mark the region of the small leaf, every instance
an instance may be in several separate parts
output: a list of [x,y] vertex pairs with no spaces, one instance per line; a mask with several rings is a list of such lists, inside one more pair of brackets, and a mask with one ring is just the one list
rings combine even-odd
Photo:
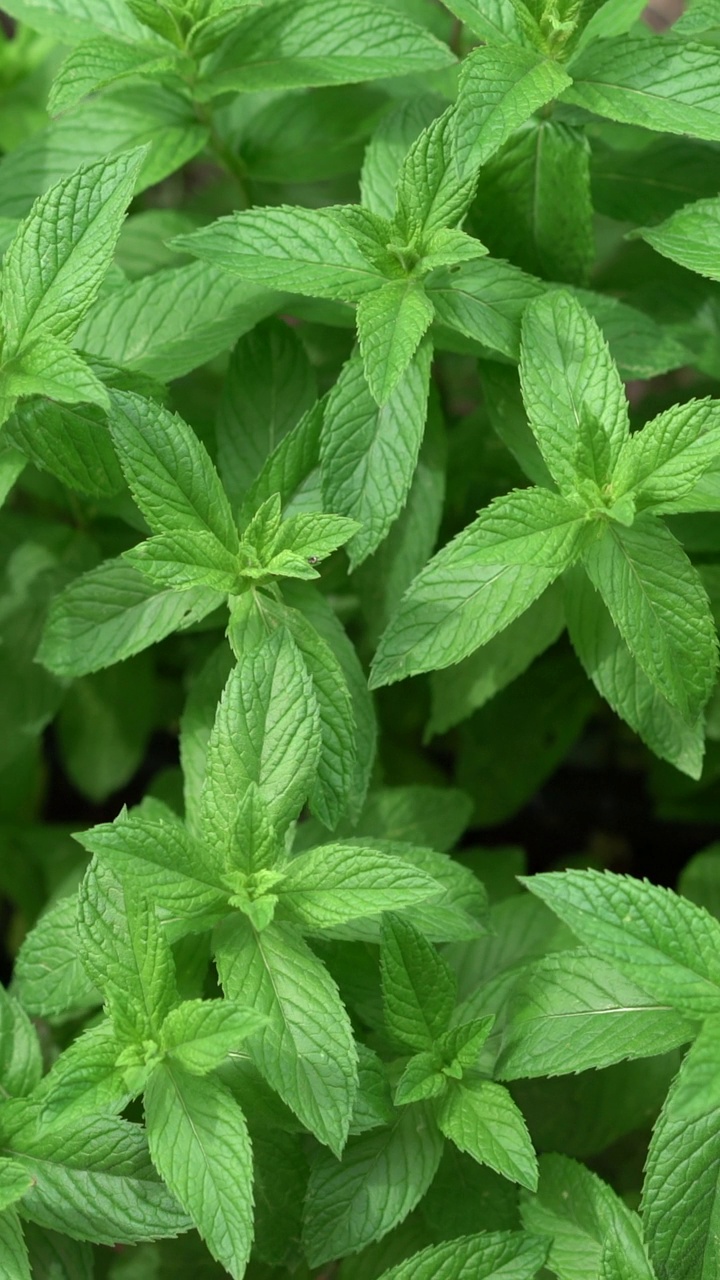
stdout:
[[468,1153],[481,1164],[486,1164],[503,1176],[533,1190],[537,1187],[537,1159],[522,1115],[506,1088],[487,1080],[476,1078],[451,1083],[446,1094],[436,1104],[437,1121],[442,1131],[460,1150]]

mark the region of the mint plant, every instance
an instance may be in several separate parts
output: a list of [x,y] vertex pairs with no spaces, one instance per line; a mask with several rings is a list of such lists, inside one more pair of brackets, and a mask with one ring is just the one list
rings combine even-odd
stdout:
[[0,993],[0,1274],[10,1280],[411,1280],[714,1280],[718,1275],[720,846],[708,844],[720,815],[719,574],[720,60],[713,9],[698,0],[661,36],[644,24],[641,4],[553,0],[8,0],[0,16],[0,911],[5,985]]

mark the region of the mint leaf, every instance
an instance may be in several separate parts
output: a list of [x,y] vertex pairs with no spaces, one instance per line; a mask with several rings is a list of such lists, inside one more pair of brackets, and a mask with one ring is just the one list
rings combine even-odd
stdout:
[[0,1246],[8,1269],[8,1280],[32,1280],[28,1255],[23,1235],[23,1230],[20,1218],[15,1210],[11,1208],[0,1213]]
[[86,1009],[100,1004],[101,997],[85,971],[78,951],[76,922],[77,914],[76,896],[61,897],[41,917],[24,941],[17,958],[15,974],[15,990],[27,1012],[47,1016],[64,1013],[79,1008]]
[[123,559],[160,586],[182,591],[188,587],[204,586],[219,592],[236,593],[241,579],[241,565],[237,555],[229,551],[211,533],[193,532],[168,532],[149,539],[124,553]]
[[252,1238],[252,1153],[243,1114],[229,1091],[215,1078],[202,1079],[188,1073],[177,1063],[165,1063],[153,1073],[145,1093],[145,1109],[148,1138],[152,1159],[167,1184],[187,1211],[210,1252],[236,1280],[241,1280],[249,1257]]
[[665,699],[632,655],[615,626],[607,608],[583,570],[576,566],[566,577],[565,610],[570,638],[581,664],[599,692],[616,712],[660,758],[665,759],[692,778],[699,778],[702,771],[705,744],[703,716],[691,721]]
[[503,145],[514,131],[538,109],[567,90],[570,82],[568,75],[556,62],[550,61],[534,50],[509,44],[500,47],[482,47],[473,51],[461,67],[458,101],[464,142],[468,149],[464,167],[480,167]]
[[441,1035],[448,1029],[456,998],[456,982],[452,971],[433,946],[409,920],[394,914],[387,914],[383,920],[381,939],[381,972],[384,1014],[387,1027],[394,1038],[416,1050],[432,1049]]
[[136,77],[141,78],[166,74],[174,70],[173,50],[160,43],[128,44],[120,40],[104,38],[81,43],[63,62],[52,84],[48,99],[48,110],[52,116],[74,105],[90,94]]
[[592,952],[646,989],[649,994],[693,1018],[715,1012],[720,1006],[720,967],[717,948],[720,926],[705,910],[666,889],[620,875],[590,871],[569,871],[559,874],[540,874],[523,881],[530,890],[548,904]]
[[710,695],[717,665],[717,638],[703,584],[679,543],[659,521],[648,515],[638,518],[630,529],[609,523],[603,537],[588,546],[583,556],[584,567],[603,599],[630,652],[666,700],[692,719],[698,715]]
[[203,88],[207,97],[233,89],[242,92],[348,83],[441,69],[453,64],[449,49],[398,12],[359,0],[282,0],[262,12],[249,14],[237,23],[232,36],[204,68]]
[[79,1118],[100,1113],[120,1114],[130,1100],[134,1091],[127,1085],[122,1067],[117,1064],[122,1048],[112,1025],[107,1019],[85,1031],[66,1048],[43,1081],[37,1094],[43,1103],[43,1122],[58,1120],[67,1123],[73,1115]]
[[363,528],[349,543],[348,551],[353,569],[375,551],[402,510],[413,478],[424,431],[429,384],[431,351],[426,343],[418,351],[385,404],[378,406],[366,382],[361,361],[355,357],[347,362],[327,401],[321,443],[321,469],[324,500],[328,508],[358,521]]
[[94,497],[108,497],[122,490],[124,482],[107,427],[106,415],[95,405],[63,406],[38,397],[19,405],[5,427],[6,440],[13,442],[24,456],[41,469],[47,469],[72,490]]
[[[379,1280],[461,1280],[468,1274],[476,1280],[532,1280],[545,1260],[547,1245],[543,1239],[523,1232],[483,1232],[479,1235],[462,1237],[426,1249],[382,1274]],[[464,0],[453,0],[452,8],[459,8]]]
[[635,983],[589,952],[577,950],[535,961],[521,973],[510,997],[501,1049],[495,1075],[504,1080],[536,1076],[547,1076],[600,1068],[629,1058],[654,1056],[693,1038],[697,1027],[673,1008],[652,998]]
[[720,279],[720,201],[714,197],[691,203],[673,213],[667,220],[654,227],[640,228],[637,233],[659,253],[686,268],[713,280]]
[[[271,288],[318,297],[354,301],[385,283],[385,277],[359,250],[353,238],[327,210],[316,210],[285,206],[247,210],[224,218],[192,234],[175,238],[172,244],[214,265],[221,266],[246,280]],[[270,12],[278,13],[277,3]]]
[[159,533],[210,533],[231,552],[238,550],[238,537],[231,509],[213,465],[203,445],[183,421],[160,406],[131,393],[114,392],[113,397],[113,413],[110,428],[123,470],[133,495],[152,528]]
[[164,1021],[161,1032],[160,1046],[190,1075],[204,1076],[220,1065],[232,1050],[239,1047],[244,1039],[262,1027],[265,1019],[251,1008],[236,1001],[226,999],[204,1000],[197,999],[183,1002],[169,1012]]
[[628,440],[621,453],[613,483],[615,492],[632,491],[637,495],[638,509],[663,510],[669,504],[672,511],[682,510],[682,499],[720,456],[720,403],[709,399],[693,400],[661,413]]
[[146,150],[142,149],[80,169],[42,195],[20,227],[3,260],[3,290],[2,313],[7,335],[7,354],[13,354],[40,335],[69,340],[96,297],[111,262],[115,244]]
[[659,1277],[677,1274],[679,1280],[711,1276],[718,1263],[717,1238],[714,1227],[718,1190],[718,1112],[720,1105],[717,1083],[718,1026],[715,1018],[706,1023],[695,1044],[689,1051],[671,1088],[653,1132],[646,1164],[642,1209],[650,1255]]
[[216,960],[224,992],[232,999],[241,999],[267,1018],[266,1024],[246,1042],[247,1051],[268,1082],[315,1136],[339,1156],[347,1137],[357,1085],[357,1057],[349,1020],[335,985],[327,971],[290,925],[272,924],[258,935],[247,920],[235,917],[224,922],[217,931]]
[[441,886],[410,863],[392,855],[354,845],[325,845],[293,858],[275,890],[281,911],[296,924],[314,930],[366,916],[379,915],[388,910],[397,910],[434,897],[441,891]]
[[620,1243],[626,1259],[632,1266],[631,1274],[639,1280],[654,1280],[643,1244],[640,1221],[615,1192],[596,1175],[579,1163],[561,1155],[541,1155],[540,1160],[540,1181],[536,1197],[523,1196],[521,1204],[523,1222],[528,1231],[553,1238],[547,1264],[559,1280],[594,1280],[599,1275],[605,1244],[609,1239]]
[[319,1152],[313,1163],[307,1194],[303,1230],[303,1244],[311,1267],[359,1250],[373,1241],[381,1238],[405,1219],[426,1192],[438,1168],[443,1148],[442,1138],[427,1111],[419,1106],[403,1108],[391,1127],[351,1138],[340,1163],[329,1153]]
[[183,629],[202,619],[221,603],[222,597],[209,588],[199,587],[180,592],[161,590],[144,575],[121,559],[107,561],[79,577],[53,600],[37,657],[50,670],[59,675],[86,675],[139,652],[178,629]]
[[720,111],[715,106],[714,95],[720,82],[720,59],[715,48],[694,44],[671,35],[661,40],[649,40],[624,36],[601,40],[579,54],[571,63],[573,83],[562,95],[562,100],[611,119],[663,132],[686,133],[709,140],[720,139]]
[[24,1010],[16,999],[0,987],[0,1088],[5,1096],[22,1097],[30,1093],[39,1082],[42,1074],[42,1061],[37,1033]]
[[32,1184],[31,1177],[22,1165],[3,1157],[0,1161],[0,1215],[23,1197]]
[[524,315],[520,369],[523,393],[530,423],[547,465],[562,492],[572,493],[583,476],[602,488],[610,479],[629,433],[627,401],[620,378],[598,325],[571,295],[559,291],[550,293],[529,305]]
[[311,789],[319,751],[318,715],[310,679],[300,654],[287,630],[280,628],[257,650],[246,653],[230,674],[221,699],[208,745],[207,768],[201,799],[201,821],[204,837],[218,862],[228,858],[241,864],[243,851],[236,846],[234,832],[239,806],[250,784],[254,783],[259,789],[271,821],[281,832],[295,819]]
[[432,303],[418,282],[409,280],[387,283],[361,298],[357,313],[358,336],[366,380],[374,398],[381,407],[387,402],[404,374],[433,318],[434,312]]
[[33,338],[6,365],[2,375],[8,393],[17,397],[41,394],[58,401],[71,404],[85,402],[95,404],[104,409],[109,409],[108,392],[80,355],[50,334],[41,334]]
[[479,1078],[469,1078],[460,1082],[451,1081],[447,1091],[434,1106],[440,1130],[461,1150],[468,1153],[481,1164],[486,1164],[503,1176],[533,1190],[537,1185],[537,1159],[522,1115],[507,1090],[501,1085]]

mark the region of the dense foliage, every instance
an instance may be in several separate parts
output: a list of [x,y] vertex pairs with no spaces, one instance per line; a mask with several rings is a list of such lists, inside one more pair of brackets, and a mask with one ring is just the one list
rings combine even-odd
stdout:
[[[4,5],[0,69],[0,501],[0,874],[8,988],[0,991],[0,1274],[4,1280],[330,1280],[720,1280],[720,848],[703,848],[720,813],[720,521],[720,3],[697,0],[668,33],[653,35],[633,0],[15,0]],[[637,852],[616,809],[629,790],[642,797],[642,820],[680,846],[668,863]],[[590,818],[555,846],[546,811],[576,789],[590,799]]]

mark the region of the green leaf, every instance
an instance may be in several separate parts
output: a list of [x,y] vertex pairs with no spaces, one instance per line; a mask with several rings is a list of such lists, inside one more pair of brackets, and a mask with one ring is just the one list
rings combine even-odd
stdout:
[[79,1124],[82,1118],[100,1113],[119,1114],[129,1102],[134,1090],[128,1087],[122,1068],[118,1064],[121,1046],[110,1021],[105,1020],[85,1031],[65,1049],[43,1081],[37,1094],[43,1103],[42,1120],[52,1122],[59,1119],[64,1123],[76,1116]]
[[106,415],[95,405],[64,406],[39,397],[21,403],[5,426],[5,437],[16,445],[23,455],[41,469],[49,471],[71,489],[92,497],[108,497],[120,492],[124,482],[107,427]]
[[320,460],[320,439],[323,420],[324,402],[319,400],[302,417],[296,427],[283,438],[268,458],[254,483],[246,493],[240,509],[241,524],[248,522],[262,504],[274,495],[280,496],[283,507],[295,505],[301,508],[306,505],[311,509],[318,509],[321,505],[313,493],[313,485],[316,478],[315,472]]
[[282,832],[294,820],[312,788],[320,744],[318,716],[310,679],[301,655],[288,632],[281,627],[259,648],[244,654],[231,673],[223,693],[208,746],[207,769],[201,799],[202,830],[218,864],[229,857],[233,863],[242,866],[242,851],[237,848],[234,832],[239,806],[250,784],[254,783],[259,789],[272,824]]
[[145,32],[126,6],[114,0],[8,0],[7,13],[28,23],[35,30],[51,34],[56,38],[70,43],[98,32],[122,38],[130,42],[142,38]]
[[237,23],[233,34],[204,67],[202,88],[207,97],[232,90],[241,92],[347,83],[439,70],[452,65],[453,58],[447,47],[398,13],[362,0],[281,0],[258,12],[251,13]]
[[557,640],[565,625],[562,591],[553,585],[523,614],[504,631],[461,662],[433,674],[431,679],[432,711],[427,731],[428,736],[443,732],[467,718],[525,671],[535,659]]
[[652,516],[638,517],[631,529],[609,523],[601,539],[589,545],[582,558],[589,577],[601,595],[629,651],[665,699],[693,720],[703,708],[713,687],[717,665],[717,639],[708,601],[701,579],[674,536]]
[[708,398],[677,405],[654,418],[628,440],[621,453],[613,483],[614,492],[632,491],[637,494],[637,505],[640,510],[648,508],[662,511],[669,505],[674,512],[682,509],[682,498],[690,492],[700,478],[720,457],[720,403]]
[[438,1054],[427,1051],[414,1055],[407,1064],[396,1086],[394,1098],[395,1106],[403,1106],[435,1097],[445,1090],[447,1083],[446,1077],[438,1067]]
[[361,176],[362,205],[374,213],[391,220],[395,211],[397,181],[407,152],[420,133],[446,106],[442,99],[427,94],[422,96],[415,95],[399,101],[383,115],[366,150]]
[[601,487],[610,481],[622,447],[629,435],[628,408],[623,386],[598,325],[571,295],[555,290],[529,305],[523,318],[520,371],[524,398],[530,423],[545,461],[562,492],[574,492],[581,477],[586,477]]
[[[354,301],[385,283],[385,276],[361,252],[350,234],[330,211],[280,205],[276,207],[246,210],[223,218],[189,235],[175,238],[172,245],[240,276],[245,280],[271,288],[318,297]],[[278,3],[267,12],[278,13]]]
[[99,857],[101,864],[110,866],[120,879],[135,886],[143,897],[158,904],[160,916],[170,927],[177,920],[182,929],[195,922],[200,928],[225,914],[227,893],[219,883],[214,867],[210,864],[202,846],[193,839],[183,823],[168,812],[161,815],[134,809],[131,813],[122,812],[113,823],[97,825],[75,837],[83,847]]
[[436,319],[435,333],[441,346],[447,346],[444,333],[438,334],[437,325],[456,331],[475,342],[517,360],[520,346],[520,322],[527,303],[540,295],[541,284],[508,263],[488,259],[462,265],[454,270],[434,272],[428,279],[426,289],[435,309]]
[[32,1184],[32,1179],[23,1165],[19,1164],[12,1160],[0,1157],[0,1215],[23,1197]]
[[720,1262],[716,1225],[718,1210],[718,1116],[720,1104],[717,1082],[718,1025],[716,1018],[708,1020],[686,1057],[669,1093],[653,1132],[646,1164],[643,1192],[643,1216],[650,1255],[659,1277],[677,1276],[679,1280],[711,1280]]
[[7,1280],[32,1280],[29,1260],[23,1234],[23,1229],[21,1221],[15,1209],[10,1209],[0,1213],[0,1243],[4,1264],[7,1268]]
[[201,587],[179,592],[160,590],[147,577],[119,558],[107,561],[79,577],[53,599],[37,658],[50,670],[61,676],[86,675],[139,652],[177,630],[185,629],[203,618],[222,602],[222,597],[209,588]]
[[523,1222],[528,1231],[553,1238],[547,1264],[559,1280],[597,1280],[605,1243],[608,1239],[617,1240],[633,1268],[630,1274],[640,1280],[654,1280],[642,1241],[642,1230],[639,1219],[616,1193],[594,1173],[575,1161],[561,1155],[541,1155],[540,1160],[540,1179],[537,1195],[523,1197],[521,1204]]
[[162,1025],[160,1045],[184,1070],[192,1075],[203,1076],[220,1066],[230,1052],[238,1047],[246,1037],[261,1028],[265,1021],[264,1016],[241,1002],[225,999],[206,1000],[196,999],[183,1002],[169,1012]]
[[632,655],[620,635],[603,601],[582,569],[578,567],[571,570],[566,580],[565,610],[570,638],[579,660],[598,691],[616,712],[660,758],[665,759],[692,778],[699,778],[702,771],[705,742],[702,716],[691,722],[665,699]]
[[69,340],[95,299],[111,262],[115,245],[146,151],[144,147],[81,169],[55,185],[37,200],[25,221],[21,225],[4,258],[2,271],[3,291],[2,312],[7,334],[7,354],[13,354],[41,335]]
[[132,393],[114,392],[110,429],[126,479],[137,502],[152,528],[159,533],[210,533],[232,553],[238,549],[238,537],[230,505],[207,451],[192,430],[177,416],[158,405]]
[[537,1187],[537,1159],[522,1115],[507,1090],[502,1086],[481,1078],[469,1078],[460,1082],[451,1082],[446,1093],[435,1106],[437,1121],[441,1130],[460,1150],[468,1153],[481,1164],[486,1164],[503,1176],[533,1190]]
[[260,324],[239,341],[232,354],[216,418],[219,472],[230,501],[237,503],[256,480],[266,463],[316,401],[315,377],[301,341],[290,326],[274,319]]
[[39,1082],[42,1074],[42,1060],[37,1032],[17,1000],[0,987],[0,1098],[9,1096],[22,1097],[30,1093]]
[[508,44],[501,47],[485,46],[475,50],[464,61],[461,68],[458,98],[464,154],[464,171],[482,166],[535,111],[567,90],[571,79],[557,62],[548,60],[534,50]]
[[709,198],[689,204],[675,212],[664,222],[657,226],[641,228],[636,232],[658,252],[679,265],[713,280],[720,280],[720,199]]
[[108,392],[86,363],[83,357],[52,335],[41,333],[31,339],[6,366],[3,375],[6,386],[13,395],[19,397],[41,394],[64,403],[93,403],[104,409],[109,409]]
[[236,916],[224,922],[217,931],[216,959],[223,988],[230,999],[241,999],[267,1018],[267,1024],[247,1041],[247,1051],[270,1085],[318,1139],[339,1156],[347,1137],[357,1085],[357,1057],[349,1020],[331,976],[290,925],[272,924],[258,935],[246,919]]
[[[545,543],[552,568],[544,563],[522,563],[523,534],[527,532],[522,516],[525,507],[536,502],[519,492],[497,502],[440,551],[417,576],[405,594],[378,647],[371,672],[371,688],[428,670],[437,670],[457,663],[499,633],[534,603],[569,561],[562,556],[579,531],[581,521],[574,515],[556,530],[554,539],[535,532],[526,539],[541,560]],[[510,561],[512,537],[505,542],[499,530],[504,522],[495,515],[508,506],[508,531],[514,534],[519,560]],[[559,500],[548,491],[540,491],[539,507],[551,507],[556,518]]]
[[662,132],[688,134],[711,141],[720,139],[720,111],[715,98],[720,80],[720,55],[716,49],[696,44],[669,35],[652,39],[625,36],[601,40],[581,52],[571,65],[573,84],[562,95],[562,101],[617,121]]
[[582,130],[551,118],[534,118],[515,133],[499,153],[481,171],[477,201],[473,210],[473,228],[488,245],[492,253],[548,280],[585,284],[595,257],[592,204],[590,190],[590,147]]
[[[13,1135],[11,1143],[13,1157],[28,1170],[35,1182],[23,1201],[23,1215],[42,1227],[100,1244],[133,1243],[173,1236],[188,1229],[189,1221],[177,1202],[160,1182],[149,1160],[144,1130],[118,1118],[100,1117],[67,1124],[30,1123]],[[68,1204],[72,1204],[72,1219],[68,1213]]]
[[164,1064],[153,1073],[145,1093],[145,1114],[151,1156],[163,1179],[187,1211],[210,1252],[236,1280],[242,1280],[249,1257],[252,1239],[252,1152],[243,1114],[227,1088],[214,1078],[199,1079],[174,1063]]
[[424,335],[432,322],[434,311],[432,304],[419,282],[409,280],[386,283],[380,288],[364,295],[358,306],[357,315],[358,336],[366,380],[373,396],[380,406],[387,403],[409,365]]
[[93,1280],[94,1252],[92,1246],[86,1243],[75,1241],[64,1235],[28,1224],[24,1227],[32,1271],[35,1280]]
[[523,971],[511,993],[501,1049],[494,1073],[503,1080],[561,1074],[600,1068],[629,1058],[650,1057],[692,1040],[697,1027],[670,1006],[653,999],[635,983],[588,951],[576,950],[535,961]]
[[52,116],[75,105],[89,95],[134,78],[150,77],[174,71],[175,52],[162,43],[130,44],[107,37],[81,43],[71,52],[62,64],[52,84],[48,98],[48,110]]
[[303,1234],[305,1252],[312,1267],[359,1250],[373,1241],[381,1238],[405,1219],[426,1192],[438,1168],[443,1148],[442,1138],[426,1109],[420,1106],[404,1107],[391,1127],[351,1138],[339,1163],[330,1153],[318,1152],[312,1167],[306,1201]]
[[638,984],[656,999],[691,1017],[714,1013],[720,1006],[720,964],[719,955],[720,925],[705,910],[666,889],[616,874],[572,870],[559,874],[539,874],[522,881],[556,913],[594,954]]
[[385,404],[378,406],[365,379],[361,360],[356,357],[347,362],[327,401],[321,444],[323,496],[328,508],[358,521],[363,527],[348,546],[351,568],[355,568],[378,547],[401,512],[411,485],[424,432],[429,386],[431,348],[423,343]]
[[[379,1280],[467,1280],[528,1280],[532,1280],[546,1258],[547,1244],[543,1239],[525,1233],[509,1232],[483,1232],[475,1236],[460,1237],[426,1249],[382,1274]],[[457,9],[464,0],[453,0],[452,7]]]
[[187,533],[177,531],[163,533],[139,544],[123,554],[123,559],[159,586],[181,591],[189,587],[205,586],[215,591],[231,593],[236,592],[240,582],[241,565],[237,555],[229,551],[212,533],[194,531]]
[[394,914],[387,914],[383,919],[381,939],[381,974],[384,1012],[387,1029],[396,1040],[416,1050],[432,1049],[439,1038],[447,1031],[456,1001],[456,982],[453,972],[435,948],[409,920]]
[[77,914],[76,896],[72,895],[60,899],[49,907],[25,939],[16,959],[14,978],[15,991],[28,1013],[49,1016],[100,1004],[101,997],[87,975],[78,952],[76,920]]
[[301,854],[292,859],[275,889],[281,910],[295,923],[313,930],[367,916],[377,916],[388,910],[397,910],[425,901],[441,892],[442,886],[407,861],[371,848],[365,849],[356,845],[328,844]]
[[157,1038],[163,1019],[176,1001],[174,965],[170,948],[153,907],[134,890],[123,884],[106,868],[92,862],[80,887],[78,905],[78,928],[82,962],[92,980],[103,992],[110,1013],[119,1035],[137,1043]]

